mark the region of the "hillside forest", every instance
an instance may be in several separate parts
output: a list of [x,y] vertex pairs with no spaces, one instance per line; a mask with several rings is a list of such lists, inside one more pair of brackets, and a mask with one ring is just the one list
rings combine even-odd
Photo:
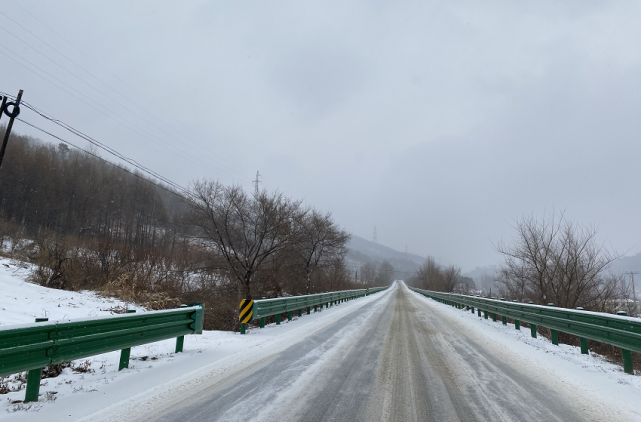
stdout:
[[93,290],[155,309],[171,308],[186,303],[206,303],[205,329],[238,330],[237,307],[240,299],[287,296],[390,284],[392,275],[391,271],[379,271],[374,277],[357,277],[358,269],[350,268],[345,259],[350,235],[336,224],[330,213],[319,211],[279,192],[247,192],[238,186],[226,186],[215,180],[194,181],[187,196],[149,179],[141,174],[102,159],[96,152],[74,149],[62,143],[55,145],[13,132],[0,171],[0,244],[3,255],[32,264],[31,281],[50,287],[69,290]]

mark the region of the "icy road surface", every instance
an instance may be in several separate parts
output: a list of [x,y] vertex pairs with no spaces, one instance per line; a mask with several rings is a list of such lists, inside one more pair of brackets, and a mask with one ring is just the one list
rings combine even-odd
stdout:
[[[547,362],[545,353],[521,341],[504,336],[507,347],[490,332],[486,322],[473,320],[473,316],[418,296],[398,282],[395,288],[321,329],[278,351],[249,359],[231,371],[204,376],[195,382],[154,398],[119,416],[118,420],[136,420],[169,422],[212,421],[556,421],[611,421],[638,420],[638,387],[616,383],[610,378],[602,377],[603,387],[594,384],[601,374],[577,374],[577,364],[560,365],[564,357],[554,356]],[[545,368],[548,363],[571,368]],[[611,401],[612,393],[619,397],[620,403]]]

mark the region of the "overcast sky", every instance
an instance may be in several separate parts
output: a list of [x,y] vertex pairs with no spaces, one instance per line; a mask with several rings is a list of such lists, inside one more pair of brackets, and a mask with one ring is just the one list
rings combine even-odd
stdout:
[[[598,224],[601,240],[627,254],[641,252],[641,199],[639,191],[641,139],[641,1],[475,1],[206,1],[64,1],[0,0],[0,90],[14,94],[23,88],[25,100],[182,185],[200,178],[215,178],[249,188],[259,169],[263,188],[282,191],[332,213],[348,231],[371,240],[376,225],[379,243],[462,266],[464,270],[500,262],[492,243],[511,239],[514,221],[524,215],[565,210],[568,217],[585,224]],[[20,117],[58,134],[84,148],[88,144],[26,110]],[[15,131],[37,134],[17,121]]]

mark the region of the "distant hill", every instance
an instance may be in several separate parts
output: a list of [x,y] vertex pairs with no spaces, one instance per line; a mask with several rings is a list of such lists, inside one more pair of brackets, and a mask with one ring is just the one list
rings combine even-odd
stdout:
[[380,244],[353,235],[347,246],[348,250],[346,258],[350,267],[359,267],[368,262],[376,264],[387,261],[399,272],[395,278],[407,278],[412,275],[425,260],[425,258],[414,254],[401,252]]

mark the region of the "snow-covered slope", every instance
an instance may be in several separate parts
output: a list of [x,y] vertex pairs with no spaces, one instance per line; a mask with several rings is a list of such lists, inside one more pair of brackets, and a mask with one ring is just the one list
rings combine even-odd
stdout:
[[100,296],[92,292],[73,292],[51,289],[24,281],[29,271],[29,266],[21,262],[4,259],[0,259],[0,326],[28,323],[34,322],[35,318],[48,318],[52,320],[62,320],[109,315],[124,309],[136,309],[138,313],[145,310],[142,308],[113,299]]

